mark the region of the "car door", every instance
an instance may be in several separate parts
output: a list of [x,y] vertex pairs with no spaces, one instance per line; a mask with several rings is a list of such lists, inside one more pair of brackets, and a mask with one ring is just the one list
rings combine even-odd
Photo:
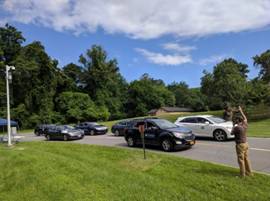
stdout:
[[120,135],[124,135],[125,130],[127,126],[127,122],[120,122],[118,127],[119,133]]
[[48,131],[48,135],[49,134],[51,139],[57,139],[57,130],[56,126],[52,127],[49,127]]
[[57,126],[56,128],[55,126],[55,130],[54,128],[53,132],[55,139],[62,139],[63,137],[63,136],[61,132],[61,128]]
[[196,124],[197,124],[197,118],[195,117],[187,117],[183,119],[181,120],[180,120],[178,124],[179,124],[192,130],[193,133],[196,134],[198,133],[198,128]]
[[211,127],[212,127],[210,121],[202,117],[198,117],[197,120],[197,125],[196,127],[198,128],[196,128],[198,135],[203,136],[212,136]]
[[147,144],[156,145],[158,144],[158,140],[159,128],[152,122],[147,121],[146,123],[145,134],[145,143]]
[[134,139],[135,139],[137,143],[141,144],[142,142],[141,133],[140,135],[139,129],[139,125],[143,124],[145,122],[139,121],[137,122],[135,122],[132,127],[132,135]]

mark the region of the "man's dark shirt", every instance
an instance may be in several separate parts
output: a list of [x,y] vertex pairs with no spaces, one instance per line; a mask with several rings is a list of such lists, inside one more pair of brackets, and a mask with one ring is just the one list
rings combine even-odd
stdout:
[[245,143],[247,142],[247,138],[246,134],[247,126],[244,126],[239,125],[235,126],[232,133],[235,135],[235,140],[236,144]]

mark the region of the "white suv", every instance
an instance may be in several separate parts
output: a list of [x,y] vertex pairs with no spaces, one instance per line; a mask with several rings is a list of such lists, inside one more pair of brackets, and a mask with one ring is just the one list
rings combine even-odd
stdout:
[[176,125],[183,126],[191,129],[195,136],[206,137],[213,137],[215,140],[220,141],[224,141],[228,139],[234,138],[234,136],[231,132],[233,127],[233,123],[230,121],[226,121],[223,119],[215,116],[209,115],[199,115],[195,116],[191,116],[179,117],[175,122]]

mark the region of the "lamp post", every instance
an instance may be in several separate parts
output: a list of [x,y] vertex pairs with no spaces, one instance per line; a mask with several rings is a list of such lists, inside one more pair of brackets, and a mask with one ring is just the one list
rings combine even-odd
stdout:
[[10,115],[10,103],[9,86],[9,80],[11,79],[11,75],[9,73],[10,70],[15,70],[15,67],[14,66],[10,66],[6,65],[6,84],[7,106],[7,122],[8,138],[8,146],[12,146],[11,139],[11,132]]

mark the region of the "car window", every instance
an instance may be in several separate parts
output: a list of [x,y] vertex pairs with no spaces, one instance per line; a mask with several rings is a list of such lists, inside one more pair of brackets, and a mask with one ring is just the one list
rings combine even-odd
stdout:
[[224,123],[225,121],[225,120],[219,117],[213,116],[208,118],[210,119],[210,120],[216,123]]
[[154,124],[150,122],[147,122],[146,126],[148,126],[145,128],[149,129],[153,128],[157,128],[158,127]]
[[190,123],[197,123],[197,119],[192,117],[188,117],[190,118],[185,118],[179,122]]
[[201,123],[206,124],[204,123],[209,122],[207,119],[199,117],[198,119],[197,117],[197,123]]
[[138,128],[140,124],[141,125],[143,125],[141,124],[145,122],[140,121],[138,123],[137,121],[134,125],[135,128]]
[[157,126],[158,127],[161,129],[165,129],[178,127],[177,126],[177,125],[167,120],[163,119],[152,119],[151,121],[155,123]]

